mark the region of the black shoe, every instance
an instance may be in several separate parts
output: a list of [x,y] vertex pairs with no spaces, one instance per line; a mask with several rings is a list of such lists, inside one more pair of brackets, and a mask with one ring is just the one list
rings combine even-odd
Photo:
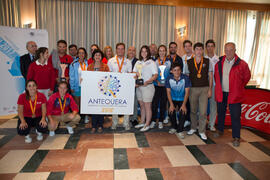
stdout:
[[239,147],[240,145],[240,139],[238,138],[234,138],[233,142],[232,143],[234,147]]

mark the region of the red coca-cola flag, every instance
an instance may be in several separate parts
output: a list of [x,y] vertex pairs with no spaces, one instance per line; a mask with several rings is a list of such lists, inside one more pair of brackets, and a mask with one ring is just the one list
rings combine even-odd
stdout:
[[[270,92],[269,90],[259,89],[246,89],[245,93],[246,99],[242,104],[241,122],[242,126],[246,126],[254,128],[266,133],[270,134]],[[227,108],[227,112],[225,121],[225,125],[231,125],[231,120],[229,111]]]

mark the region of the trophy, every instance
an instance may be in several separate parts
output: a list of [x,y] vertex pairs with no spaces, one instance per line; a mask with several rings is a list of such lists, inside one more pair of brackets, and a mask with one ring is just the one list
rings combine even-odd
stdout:
[[65,69],[66,69],[68,65],[63,63],[61,63],[60,66],[61,72],[62,70],[61,74],[60,81],[66,81],[65,74]]
[[164,72],[166,68],[166,66],[165,65],[161,65],[159,66],[161,79],[160,82],[161,84],[165,84],[165,81]]
[[143,65],[140,63],[139,62],[136,66],[136,68],[138,72],[139,75],[137,81],[136,79],[136,84],[139,85],[143,85],[144,84],[144,80],[142,78],[142,69]]

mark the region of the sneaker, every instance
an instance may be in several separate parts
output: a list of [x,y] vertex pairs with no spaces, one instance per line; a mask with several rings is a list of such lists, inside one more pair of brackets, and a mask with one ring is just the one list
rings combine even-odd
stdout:
[[67,128],[69,134],[74,134],[73,128],[69,126],[65,127]]
[[189,120],[188,122],[187,119],[184,123],[184,128],[190,125],[191,124]]
[[140,128],[145,126],[145,123],[142,123],[137,125],[136,124],[135,128]]
[[103,128],[99,127],[97,131],[99,132],[97,133],[102,133],[103,132]]
[[31,143],[32,141],[32,137],[31,139],[30,135],[26,135],[28,136],[25,136],[25,143]]
[[92,128],[91,131],[92,134],[94,134],[96,130],[95,128]]
[[211,132],[212,130],[213,132],[217,130],[216,129],[214,126],[212,126],[209,128]]
[[177,133],[177,134],[180,139],[184,139],[185,137],[185,136],[183,132],[181,132]]
[[156,123],[157,122],[152,121],[150,125],[150,127],[151,129],[155,127]]
[[50,131],[49,134],[49,136],[55,136],[55,132],[54,131]]
[[199,134],[201,138],[201,139],[206,140],[207,140],[207,135],[206,137],[205,133],[199,133]]
[[191,129],[186,133],[189,135],[193,135],[196,131],[197,130]]
[[43,136],[42,133],[41,133],[36,130],[37,135],[36,139],[39,141],[42,141],[43,140]]
[[142,132],[144,132],[149,130],[151,128],[149,126],[145,126],[141,129],[139,130]]
[[240,145],[240,139],[238,138],[234,138],[233,142],[232,143],[234,147],[239,147]]
[[176,133],[176,129],[172,128],[169,130],[170,135],[171,134],[175,134]]
[[163,123],[161,122],[159,122],[158,128],[161,129],[163,129]]
[[167,116],[163,121],[164,125],[165,124],[169,123],[169,117]]
[[89,117],[86,115],[84,119],[84,123],[86,124],[89,123]]

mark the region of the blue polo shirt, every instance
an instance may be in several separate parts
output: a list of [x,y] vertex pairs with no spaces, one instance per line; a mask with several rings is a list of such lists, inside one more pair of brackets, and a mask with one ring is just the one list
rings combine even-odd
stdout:
[[166,80],[165,86],[167,87],[165,88],[170,88],[171,90],[171,97],[173,101],[184,101],[185,92],[185,88],[187,88],[191,87],[191,82],[188,76],[185,75],[181,73],[180,78],[179,80],[175,80],[173,76],[169,76]]

